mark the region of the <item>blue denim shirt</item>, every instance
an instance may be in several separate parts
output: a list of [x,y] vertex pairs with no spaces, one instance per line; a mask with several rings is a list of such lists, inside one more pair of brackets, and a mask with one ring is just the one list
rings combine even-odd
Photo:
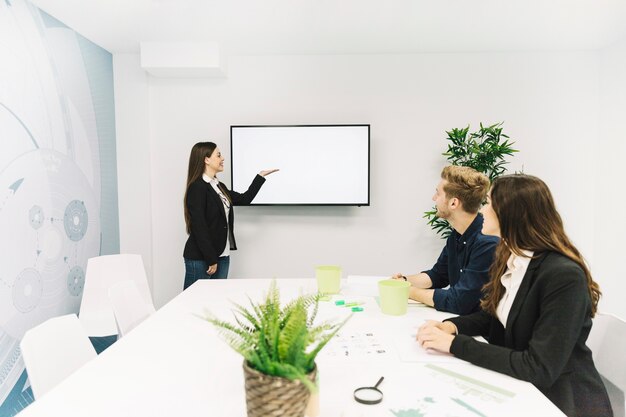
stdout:
[[[446,245],[432,269],[423,272],[429,275],[432,282],[434,307],[438,310],[445,311],[461,315],[468,314],[479,310],[479,302],[482,295],[481,288],[489,280],[488,271],[493,260],[495,249],[499,241],[499,237],[482,235],[483,216],[479,213],[462,236],[453,230],[447,240]],[[449,286],[446,290],[442,288]]]

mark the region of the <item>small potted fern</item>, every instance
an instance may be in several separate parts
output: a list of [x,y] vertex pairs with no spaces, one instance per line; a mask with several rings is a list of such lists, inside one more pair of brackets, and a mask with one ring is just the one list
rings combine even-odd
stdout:
[[222,338],[237,352],[244,357],[243,367],[245,379],[246,401],[248,417],[272,416],[277,415],[288,417],[302,417],[312,392],[316,391],[316,370],[315,358],[320,351],[345,323],[349,317],[338,323],[324,322],[314,326],[314,321],[317,313],[320,294],[302,295],[281,307],[279,293],[276,282],[272,281],[264,302],[256,303],[250,300],[250,308],[234,303],[235,324],[210,316],[205,319],[216,326]]

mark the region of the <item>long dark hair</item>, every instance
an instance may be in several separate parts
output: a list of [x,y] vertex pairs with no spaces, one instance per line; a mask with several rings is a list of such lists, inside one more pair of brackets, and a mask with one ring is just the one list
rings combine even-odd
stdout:
[[184,214],[187,234],[190,234],[191,230],[191,221],[189,211],[187,205],[187,197],[190,185],[203,175],[205,167],[205,158],[211,156],[215,150],[217,146],[214,142],[197,142],[192,148],[190,154],[188,166],[188,171],[185,194],[184,197]]
[[491,205],[499,221],[501,240],[496,249],[495,259],[490,269],[490,281],[482,288],[486,295],[481,302],[482,309],[494,315],[505,290],[500,279],[507,269],[507,261],[512,253],[523,257],[522,250],[528,250],[537,253],[548,251],[560,253],[578,264],[586,276],[588,290],[592,303],[592,318],[595,314],[601,293],[598,285],[593,279],[584,259],[565,233],[561,217],[556,209],[552,195],[546,184],[538,177],[522,174],[500,176],[494,180],[491,189]]

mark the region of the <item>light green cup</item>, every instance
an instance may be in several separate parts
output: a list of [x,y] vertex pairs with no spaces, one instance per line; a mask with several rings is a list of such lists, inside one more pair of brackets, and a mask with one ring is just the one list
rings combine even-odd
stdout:
[[409,294],[410,282],[388,279],[379,281],[378,284],[379,290],[381,311],[385,314],[398,316],[406,314],[407,310]]
[[315,268],[316,276],[318,287],[318,292],[326,294],[336,294],[340,292],[341,266],[325,265],[323,266],[318,266]]

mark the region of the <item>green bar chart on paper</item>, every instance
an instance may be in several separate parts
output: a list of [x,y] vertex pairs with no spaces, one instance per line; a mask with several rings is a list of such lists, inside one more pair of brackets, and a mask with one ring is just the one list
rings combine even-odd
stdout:
[[465,382],[489,391],[491,391],[486,394],[498,394],[505,397],[511,398],[515,397],[516,394],[510,391],[504,389],[484,382],[446,369],[432,364],[426,364],[425,367],[444,374],[456,379],[459,381]]
[[504,405],[511,399],[515,397],[516,393],[488,383],[444,368],[433,364],[428,364],[424,367],[431,371],[432,377],[443,381],[447,384],[452,383],[457,388],[445,393],[448,395],[436,395],[413,399],[410,403],[396,409],[388,409],[394,417],[436,417],[442,415],[460,417],[486,417],[500,414]]

